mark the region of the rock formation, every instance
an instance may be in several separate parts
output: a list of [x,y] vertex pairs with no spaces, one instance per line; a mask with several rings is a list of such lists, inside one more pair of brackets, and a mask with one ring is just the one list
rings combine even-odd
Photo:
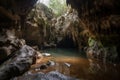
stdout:
[[119,51],[120,41],[119,43],[120,39],[120,26],[119,28],[120,22],[120,13],[119,9],[120,7],[119,3],[120,5],[120,0],[115,1],[113,0],[93,0],[95,1],[91,0],[66,0],[67,5],[72,5],[70,6],[78,11],[79,19],[80,17],[79,21],[81,26],[84,30],[83,29],[83,34],[87,34],[88,37],[92,38],[101,42],[104,47],[108,47],[113,46],[111,47],[115,46],[117,48],[118,56],[120,59],[120,49]]

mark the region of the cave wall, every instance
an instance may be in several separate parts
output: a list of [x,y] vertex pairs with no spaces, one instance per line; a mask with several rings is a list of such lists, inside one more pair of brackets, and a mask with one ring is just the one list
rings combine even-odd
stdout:
[[2,27],[3,28],[18,27],[18,25],[22,25],[23,26],[21,23],[22,20],[20,19],[23,19],[24,15],[25,17],[27,13],[28,15],[28,13],[34,5],[35,4],[37,0],[0,0],[0,29]]
[[[88,46],[92,49],[87,49],[87,53],[93,57],[96,57],[98,55],[103,58],[100,60],[106,59],[105,57],[109,57],[107,59],[110,59],[110,57],[115,58],[110,60],[118,59],[116,60],[120,59],[120,52],[119,48],[120,44],[120,12],[120,0],[66,0],[67,5],[70,5],[72,8],[77,10],[79,16],[79,20],[80,24],[83,29],[82,33],[88,36],[88,43],[89,45],[89,40],[90,38],[94,40],[95,42],[93,46]],[[96,50],[97,48],[98,46],[98,50]],[[102,45],[97,45],[100,44]],[[104,50],[101,50],[102,49]],[[107,53],[104,53],[105,52]]]
[[20,40],[17,38],[22,38],[21,35],[22,37],[21,29],[24,28],[24,22],[23,22],[25,18],[25,17],[29,12],[32,8],[36,2],[38,0],[0,0],[0,53],[1,51],[0,55],[1,59],[0,60],[0,64],[3,60],[4,62],[8,57],[9,59],[10,54],[11,56],[12,54],[16,49],[17,48],[16,45],[16,41]]
[[[16,36],[18,38],[23,38],[23,34],[22,32],[25,28],[26,25],[25,24],[26,17],[31,10],[34,6],[36,4],[37,0],[0,0],[0,28],[1,34],[0,37],[2,37],[1,35],[6,36],[8,36],[6,33],[7,30],[12,30],[10,31],[14,30],[14,36]],[[1,42],[1,38],[0,40]]]
[[120,26],[119,28],[120,22],[120,7],[119,3],[120,5],[120,0],[92,0],[66,0],[66,3],[69,5],[71,5],[71,7],[77,10],[79,14],[78,13],[80,20],[81,26],[84,27],[85,30],[88,30],[89,34],[94,36],[97,37],[97,38],[102,40],[102,42],[106,41],[107,42],[115,44],[118,44],[120,39],[119,36],[120,38]]

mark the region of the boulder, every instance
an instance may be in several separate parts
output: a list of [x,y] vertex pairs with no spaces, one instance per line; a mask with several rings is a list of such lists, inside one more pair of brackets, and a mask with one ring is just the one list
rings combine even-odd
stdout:
[[45,74],[45,73],[40,72],[38,73],[25,75],[21,77],[13,79],[14,80],[78,80],[80,79],[71,78],[73,77],[66,76],[56,71],[52,71],[50,72]]
[[1,65],[0,70],[0,80],[8,80],[14,77],[22,74],[28,70],[29,70],[30,66],[35,62],[36,58],[36,53],[34,49],[26,45],[25,44],[22,48],[21,46],[21,49],[14,53],[16,54],[9,60],[3,64]]

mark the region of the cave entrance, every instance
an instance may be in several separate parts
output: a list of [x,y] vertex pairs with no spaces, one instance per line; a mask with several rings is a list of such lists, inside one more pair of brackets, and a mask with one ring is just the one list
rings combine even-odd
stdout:
[[74,48],[72,49],[77,49],[78,46],[76,42],[74,41],[73,41],[72,37],[68,36],[65,37],[65,38],[60,41],[57,45],[58,48],[72,48],[70,49]]
[[[38,37],[37,36],[38,40],[34,40],[34,41],[38,42],[39,45],[43,45],[42,49],[44,49],[48,47],[48,48],[52,46],[53,47],[55,43],[56,45],[56,47],[61,48],[71,48],[76,49],[74,48],[78,49],[77,46],[78,48],[77,42],[73,41],[72,36],[67,36],[72,34],[71,31],[75,31],[70,29],[70,28],[74,28],[70,26],[72,25],[76,27],[74,24],[74,22],[77,22],[77,17],[76,19],[77,14],[73,14],[75,13],[71,11],[69,6],[66,5],[66,0],[58,1],[60,0],[38,0],[38,1],[35,6],[37,7],[31,11],[33,12],[30,13],[30,17],[32,18],[31,16],[35,17],[33,18],[34,22],[31,21],[31,23],[36,24],[36,21],[37,21],[39,32],[36,31],[37,34],[36,33],[35,37],[36,35],[40,36],[43,40],[43,41]],[[74,20],[72,20],[73,18],[74,16]],[[41,22],[38,21],[42,20],[41,21]],[[31,33],[34,33],[35,31],[33,32]],[[39,33],[41,35],[38,35]],[[31,39],[36,39],[34,38],[33,38]],[[61,40],[58,39],[61,38]],[[39,43],[44,43],[42,44]],[[35,16],[39,16],[37,17]],[[35,18],[36,20],[34,20]],[[27,33],[26,31],[25,33]],[[33,14],[35,15],[32,15]],[[40,16],[40,19],[39,17]]]

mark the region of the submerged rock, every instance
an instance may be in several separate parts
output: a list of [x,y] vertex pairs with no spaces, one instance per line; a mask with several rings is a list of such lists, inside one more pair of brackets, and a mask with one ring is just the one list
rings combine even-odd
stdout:
[[49,53],[42,53],[42,55],[48,57],[52,55]]
[[54,66],[55,64],[55,62],[50,60],[51,61],[49,61],[45,64],[48,66]]
[[48,65],[44,64],[40,66],[40,69],[47,69],[47,66]]
[[72,66],[70,65],[72,64],[67,63],[63,63],[68,67]]

